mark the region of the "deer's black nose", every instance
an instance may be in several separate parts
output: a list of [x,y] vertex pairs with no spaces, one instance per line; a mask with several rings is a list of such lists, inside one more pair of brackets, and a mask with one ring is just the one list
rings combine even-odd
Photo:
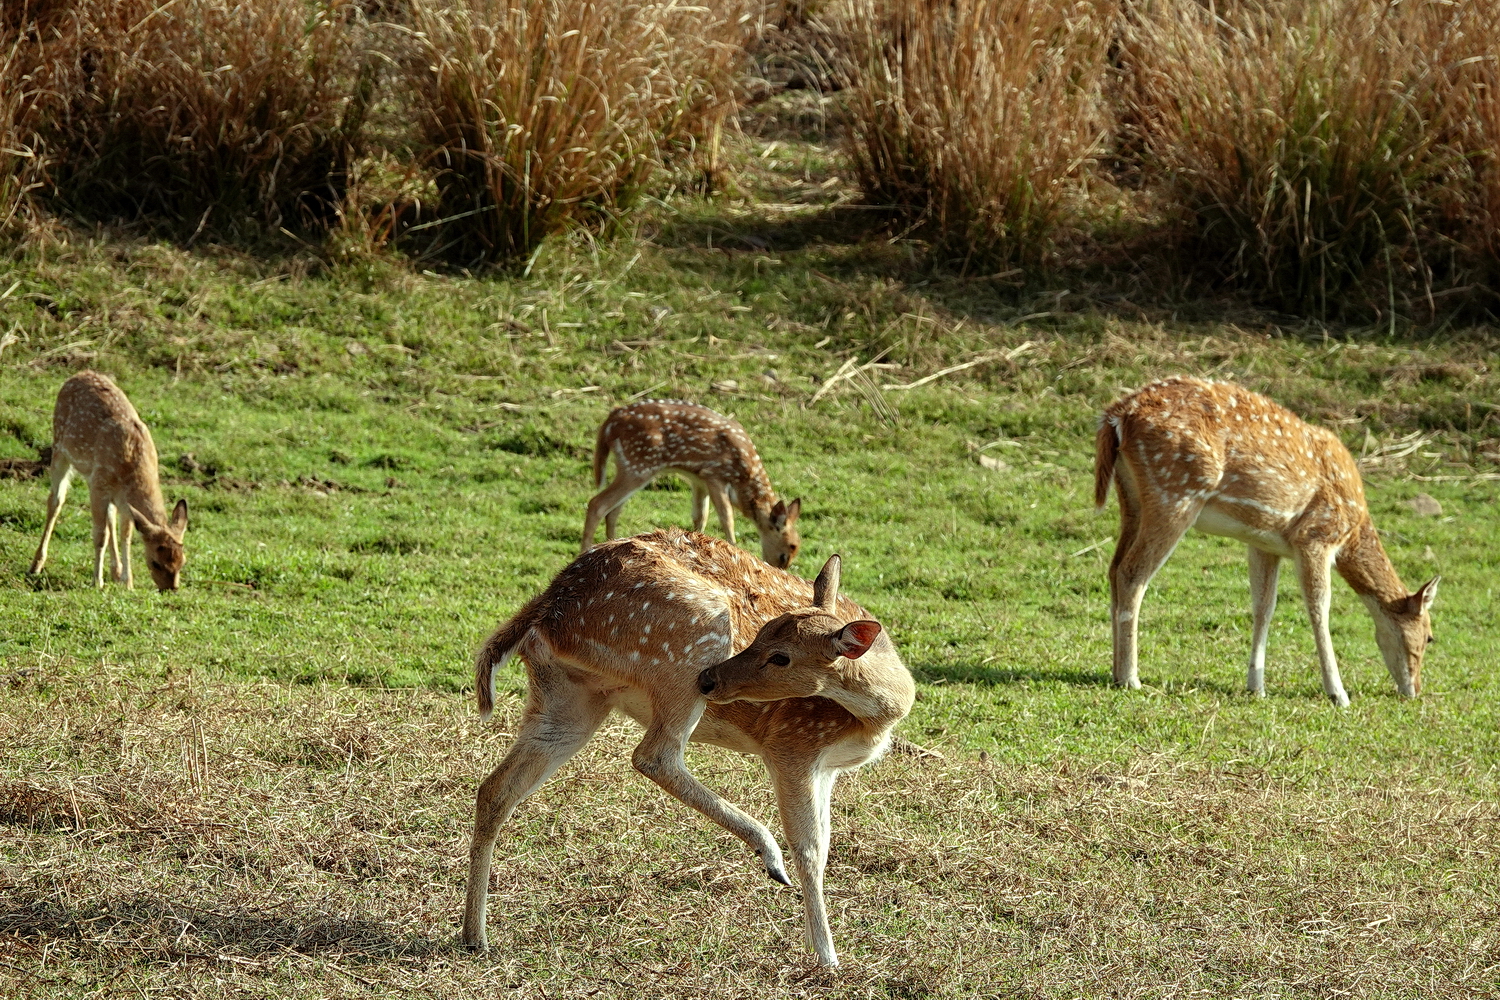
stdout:
[[711,670],[706,669],[700,673],[698,680],[698,687],[701,693],[706,696],[712,693],[718,684],[711,674]]

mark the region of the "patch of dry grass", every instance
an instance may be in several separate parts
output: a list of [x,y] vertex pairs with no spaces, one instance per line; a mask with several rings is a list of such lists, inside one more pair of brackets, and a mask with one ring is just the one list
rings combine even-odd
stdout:
[[351,157],[373,90],[375,67],[357,4],[350,0],[258,0],[252,3],[194,0],[163,4],[142,0],[86,0],[31,33],[40,99],[34,133],[46,157],[45,192],[60,207],[85,216],[165,221],[191,235],[205,229],[227,232],[327,224],[343,201]]
[[950,256],[993,263],[1039,260],[1062,219],[1080,170],[1107,133],[1100,88],[1115,10],[1107,0],[1049,3],[1022,0],[931,2],[923,0],[856,0],[836,13],[847,36],[851,82],[847,150],[853,172],[869,201],[893,207],[926,226]]
[[1432,296],[1469,282],[1475,254],[1468,217],[1474,212],[1473,168],[1476,160],[1493,160],[1495,138],[1474,120],[1475,102],[1488,100],[1480,76],[1493,72],[1500,8],[1488,1],[1471,4],[1390,3],[1385,0],[1324,0],[1307,5],[1249,2],[1206,6],[1193,0],[1162,0],[1132,7],[1120,50],[1133,122],[1173,206],[1185,213],[1195,236],[1185,248],[1231,282],[1254,290],[1287,308],[1315,315],[1431,315],[1441,309]]
[[734,103],[734,74],[745,57],[744,43],[757,33],[764,6],[753,0],[724,0],[698,7],[667,1],[611,3],[592,0],[426,0],[412,4],[415,32],[407,82],[413,90],[419,153],[436,177],[444,250],[463,261],[526,258],[547,236],[571,227],[606,228],[631,208],[676,148],[702,139],[716,145],[719,125]]
[[[167,990],[178,996],[476,995],[561,996],[1173,996],[1198,991],[1246,996],[1472,997],[1493,986],[1500,961],[1495,804],[1448,791],[1413,772],[1376,784],[1313,776],[1271,762],[1212,767],[1165,752],[1137,752],[1122,770],[1064,754],[1049,766],[1006,766],[947,747],[944,758],[898,753],[839,786],[828,897],[846,966],[835,975],[809,972],[795,893],[764,880],[738,843],[667,798],[627,766],[634,726],[617,722],[525,806],[503,836],[492,891],[492,956],[476,959],[455,948],[473,787],[502,754],[520,705],[513,694],[500,707],[497,729],[480,727],[465,698],[428,692],[230,683],[49,661],[53,665],[11,675],[0,725],[0,977],[34,996]],[[734,754],[695,752],[693,766],[732,798],[764,817],[774,810],[760,767]]]

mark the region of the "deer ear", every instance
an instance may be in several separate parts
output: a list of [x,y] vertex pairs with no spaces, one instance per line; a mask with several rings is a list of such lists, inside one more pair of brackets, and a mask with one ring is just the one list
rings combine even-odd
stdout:
[[795,523],[800,515],[800,497],[793,500],[791,504],[786,507],[786,523],[789,525]]
[[174,509],[169,526],[176,534],[180,535],[186,530],[188,522],[188,507],[186,499],[180,499]]
[[867,619],[847,623],[832,639],[832,645],[839,654],[849,659],[856,659],[862,656],[876,640],[882,631],[882,626],[878,623]]
[[837,553],[829,557],[814,582],[814,606],[832,614],[836,606],[841,577],[841,558]]
[[1441,576],[1435,576],[1416,591],[1412,596],[1412,602],[1417,608],[1419,613],[1424,614],[1428,612],[1433,603]]
[[133,522],[137,530],[144,535],[154,533],[160,531],[160,527],[153,522],[144,514],[132,505],[127,504]]
[[768,517],[768,524],[771,529],[778,532],[784,529],[787,523],[787,509],[784,501],[779,500],[772,508]]

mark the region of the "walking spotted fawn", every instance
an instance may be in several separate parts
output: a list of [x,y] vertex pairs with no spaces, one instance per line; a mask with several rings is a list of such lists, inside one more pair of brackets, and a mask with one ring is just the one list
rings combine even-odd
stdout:
[[829,848],[831,794],[836,777],[880,757],[915,698],[914,682],[885,631],[858,605],[839,595],[840,557],[831,557],[813,584],[758,560],[730,543],[701,534],[671,529],[599,545],[579,557],[487,640],[476,661],[476,690],[480,712],[487,717],[493,706],[493,674],[515,654],[525,661],[530,692],[511,751],[478,789],[462,941],[473,950],[486,948],[486,898],[497,831],[518,805],[586,744],[611,710],[619,707],[647,730],[632,754],[634,767],[675,797],[739,837],[756,852],[770,877],[789,885],[780,849],[765,826],[702,785],[684,766],[684,747],[690,739],[761,756],[770,774],[802,889],[806,933],[821,966],[837,965],[822,888]]

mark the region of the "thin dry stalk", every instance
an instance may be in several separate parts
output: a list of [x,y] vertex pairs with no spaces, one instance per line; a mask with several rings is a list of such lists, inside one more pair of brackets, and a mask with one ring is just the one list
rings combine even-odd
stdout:
[[848,148],[853,168],[866,197],[927,223],[949,252],[993,264],[1040,259],[1066,211],[1074,179],[1095,151],[1102,134],[1101,79],[1115,9],[1105,0],[1047,3],[1030,0],[961,0],[935,4],[922,0],[854,0],[844,15],[853,74]]
[[744,59],[744,43],[758,24],[763,8],[753,0],[729,0],[713,6],[689,6],[676,2],[616,3],[597,0],[460,0],[413,4],[415,53],[410,63],[410,84],[416,95],[420,149],[437,169],[443,249],[462,260],[527,258],[546,236],[575,225],[602,230],[629,211],[673,149],[712,134],[734,101],[733,73]]

